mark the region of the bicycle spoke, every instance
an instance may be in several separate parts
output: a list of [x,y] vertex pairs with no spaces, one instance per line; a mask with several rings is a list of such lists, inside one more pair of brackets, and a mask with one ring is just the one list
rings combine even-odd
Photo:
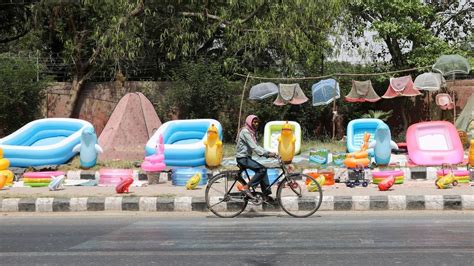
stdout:
[[314,178],[301,174],[289,176],[288,180],[284,180],[282,184],[278,188],[277,197],[278,197],[281,208],[290,215],[296,217],[306,217],[311,215],[316,212],[320,205],[322,200],[322,192],[319,184],[314,184],[308,188],[306,181],[308,179],[308,183],[317,182]]
[[209,210],[215,214],[220,217],[234,217],[241,213],[245,208],[247,204],[247,200],[239,190],[235,186],[236,181],[225,174],[219,174],[211,179],[206,189],[206,200]]

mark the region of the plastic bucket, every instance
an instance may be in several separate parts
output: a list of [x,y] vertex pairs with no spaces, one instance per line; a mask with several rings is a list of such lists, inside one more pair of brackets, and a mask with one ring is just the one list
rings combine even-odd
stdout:
[[323,185],[326,186],[334,185],[335,183],[334,176],[334,172],[330,170],[320,170],[322,171],[311,172],[305,173],[315,179],[316,179],[321,175],[323,175],[325,177],[325,181]]

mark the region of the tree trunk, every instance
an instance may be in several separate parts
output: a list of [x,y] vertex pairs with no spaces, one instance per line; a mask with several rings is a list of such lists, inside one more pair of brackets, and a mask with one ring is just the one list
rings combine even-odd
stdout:
[[66,103],[65,110],[65,114],[69,117],[73,117],[74,111],[76,107],[82,87],[83,83],[83,79],[75,75],[72,82],[70,96],[69,100]]

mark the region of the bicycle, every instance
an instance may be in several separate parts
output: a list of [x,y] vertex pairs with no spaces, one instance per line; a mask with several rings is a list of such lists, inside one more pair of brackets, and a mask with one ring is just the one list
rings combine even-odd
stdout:
[[[242,176],[243,172],[250,181],[250,177],[246,169],[243,169],[238,165],[240,170],[228,171],[217,174],[211,178],[206,188],[205,194],[205,198],[208,209],[218,217],[227,218],[235,217],[242,213],[249,203],[256,205],[263,205],[263,192],[257,192],[254,187],[250,189],[255,199],[247,197],[238,187],[238,183],[244,185],[248,183]],[[302,218],[310,216],[318,210],[322,202],[322,190],[320,185],[315,178],[305,174],[299,173],[290,173],[280,157],[278,156],[279,167],[282,171],[280,175],[272,182],[268,189],[279,181],[276,198],[279,205],[286,213],[293,217]]]

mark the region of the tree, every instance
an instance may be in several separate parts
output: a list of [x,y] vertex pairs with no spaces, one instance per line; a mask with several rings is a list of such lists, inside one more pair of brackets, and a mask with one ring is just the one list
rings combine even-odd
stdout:
[[70,101],[66,107],[67,114],[72,117],[83,85],[97,70],[104,66],[113,66],[112,70],[120,70],[120,60],[135,59],[142,44],[142,39],[140,34],[143,30],[141,16],[144,10],[144,4],[142,0],[129,1],[125,0],[110,1],[106,0],[82,0],[78,1],[43,1],[35,5],[38,34],[42,34],[42,39],[45,48],[44,53],[59,55],[66,64],[71,65],[72,81]]
[[[350,37],[354,46],[358,45],[357,37],[364,37],[367,31],[377,32],[377,39],[382,40],[388,51],[375,55],[383,60],[388,53],[391,58],[392,68],[397,70],[415,66],[419,67],[432,65],[441,54],[465,53],[460,48],[461,44],[469,37],[472,32],[473,6],[472,1],[449,0],[445,1],[432,1],[428,4],[415,0],[380,0],[376,1],[357,0],[348,2],[347,8],[346,27],[347,31],[353,33]],[[409,123],[407,113],[410,106],[409,101],[404,97],[400,99],[401,114],[404,128],[406,129]]]
[[31,30],[32,8],[32,3],[37,1],[31,0],[26,0],[24,1],[16,1],[6,2],[0,3],[0,44],[7,43],[18,39],[24,36]]
[[[382,0],[376,1],[357,0],[349,2],[347,7],[348,15],[346,24],[348,32],[354,33],[350,37],[364,37],[364,32],[368,30],[376,32],[379,39],[383,41],[390,55],[393,67],[398,69],[409,66],[422,66],[432,64],[437,57],[443,53],[451,53],[456,52],[456,45],[466,40],[472,32],[472,23],[474,7],[472,1],[449,0],[445,1],[432,1],[428,4],[414,0]],[[352,38],[353,43],[357,44],[356,38]],[[385,54],[378,55],[383,58]]]
[[338,17],[342,0],[319,1],[303,0],[275,1],[261,0],[255,1],[245,0],[243,1],[209,1],[204,3],[198,2],[180,2],[172,3],[159,1],[151,3],[148,7],[150,16],[146,20],[147,36],[147,44],[151,49],[144,49],[150,52],[150,57],[156,58],[163,69],[180,61],[194,61],[201,57],[206,57],[222,63],[228,74],[238,71],[245,72],[249,71],[256,72],[272,68],[282,75],[297,75],[318,67],[321,63],[321,55],[331,49],[327,37],[332,29],[333,21]]
[[43,92],[49,81],[48,77],[38,76],[39,66],[34,58],[29,59],[25,57],[18,57],[7,54],[0,54],[0,88],[1,86],[0,95],[0,136],[10,133],[27,123],[37,118],[40,105],[44,95]]

